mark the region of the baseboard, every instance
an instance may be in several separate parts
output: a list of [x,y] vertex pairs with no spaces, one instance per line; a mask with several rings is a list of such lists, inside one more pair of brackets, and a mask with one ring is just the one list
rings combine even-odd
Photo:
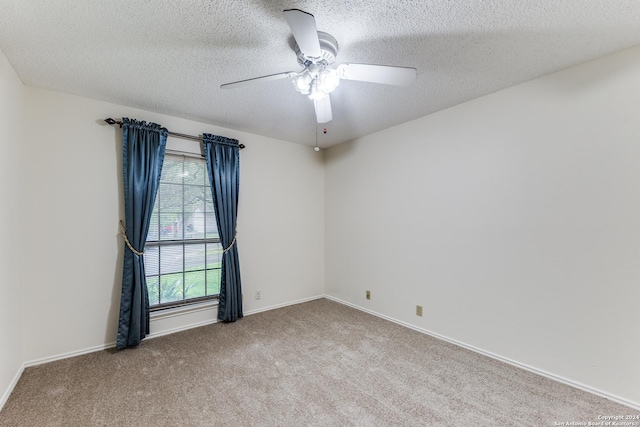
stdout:
[[[219,321],[215,318],[207,320],[177,327],[161,331],[162,332],[153,333],[147,336],[146,339],[150,339],[190,329],[216,323]],[[302,303],[323,298],[324,298],[324,295],[319,295],[317,296],[311,297],[270,306],[244,312],[243,315],[247,316],[288,306]],[[217,307],[217,303],[207,306],[200,307],[190,311],[172,313],[157,316],[156,319],[173,317],[205,310]]]
[[310,297],[302,299],[284,303],[270,306],[245,312],[244,313],[245,316],[250,315],[285,307],[288,306],[295,305],[315,300],[324,298],[326,295],[318,295],[316,296]]
[[[82,355],[115,347],[115,342],[104,344],[64,353],[37,359],[25,362],[23,368],[34,366]],[[210,324],[216,323],[218,319],[212,319],[204,321],[189,324],[147,335],[146,339],[151,339],[170,334]],[[324,294],[302,299],[279,304],[244,312],[244,316],[302,303],[323,298]],[[153,316],[157,319],[176,316],[184,313],[170,313],[166,315]],[[191,313],[208,309],[216,305],[199,307],[187,313]]]
[[539,375],[604,398],[636,410],[640,410],[640,403],[629,400],[565,378],[560,376],[528,365],[490,352],[459,341],[396,319],[331,296],[325,295],[324,297],[335,302],[339,303],[389,321],[447,342],[477,353]]
[[108,349],[115,347],[116,343],[112,342],[113,343],[108,343],[74,351],[59,354],[42,358],[32,360],[24,363],[25,368],[39,365],[56,361],[91,353]]
[[183,331],[195,328],[212,324],[217,323],[217,319],[211,319],[209,320],[203,321],[189,324],[169,329],[154,333],[149,334],[145,339],[152,339]]
[[2,410],[6,402],[8,401],[9,397],[13,391],[17,384],[25,368],[25,367],[24,363],[19,369],[0,400],[0,411]]
[[[30,367],[65,359],[79,356],[116,347],[116,341],[108,343],[74,351],[59,354],[42,358],[32,360],[24,363],[24,368]],[[216,319],[211,321],[201,322],[180,327],[147,335],[146,339],[151,339],[180,331],[197,327],[212,323],[215,323]]]
[[105,350],[110,348],[114,348],[116,343],[112,342],[79,350],[64,353],[24,362],[16,375],[2,397],[0,404],[0,410],[1,410],[16,386],[22,374],[26,368],[69,358],[79,356],[93,352]]
[[[478,348],[433,332],[359,306],[328,295],[316,296],[248,311],[243,315],[250,315],[324,298],[328,299],[400,325],[450,343],[477,353],[562,383],[610,400],[636,410],[640,410],[640,404],[565,378]],[[107,349],[115,348],[115,342],[105,344],[25,362],[21,367],[0,400],[0,410],[1,410],[16,386],[25,368]],[[218,321],[215,319],[191,324],[149,335],[146,339],[151,339],[189,329],[215,323]]]

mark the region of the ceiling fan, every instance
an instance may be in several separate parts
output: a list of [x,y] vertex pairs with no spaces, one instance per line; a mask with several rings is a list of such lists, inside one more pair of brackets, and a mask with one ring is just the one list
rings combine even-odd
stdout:
[[283,15],[289,26],[296,42],[295,50],[299,64],[304,67],[301,71],[291,71],[238,81],[221,85],[223,89],[239,87],[259,82],[291,77],[295,89],[302,94],[307,96],[314,101],[315,110],[318,123],[325,123],[332,120],[332,115],[329,94],[337,88],[341,79],[404,86],[411,84],[416,78],[416,68],[365,64],[343,63],[334,68],[331,66],[335,61],[338,50],[338,44],[335,38],[326,32],[317,31],[315,20],[313,15],[298,9],[283,10]]

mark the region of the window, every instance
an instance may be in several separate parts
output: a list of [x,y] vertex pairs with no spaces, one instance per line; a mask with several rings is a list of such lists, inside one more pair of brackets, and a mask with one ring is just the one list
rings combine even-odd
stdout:
[[215,298],[219,295],[222,248],[219,240],[206,165],[203,159],[170,154],[166,154],[164,161],[163,168],[145,248],[144,261],[147,284],[151,309],[166,308]]

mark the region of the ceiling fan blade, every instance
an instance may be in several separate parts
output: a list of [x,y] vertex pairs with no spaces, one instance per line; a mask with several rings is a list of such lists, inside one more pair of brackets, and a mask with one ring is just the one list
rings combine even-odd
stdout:
[[402,86],[406,86],[410,84],[415,80],[417,71],[415,68],[407,67],[386,66],[365,64],[342,63],[337,68],[338,74],[342,79],[368,82],[385,84]]
[[225,84],[222,84],[220,87],[223,89],[233,88],[240,87],[248,85],[265,81],[276,80],[284,78],[293,76],[297,74],[297,72],[285,72],[264,76],[243,80]]
[[283,14],[289,26],[297,44],[300,50],[305,56],[317,58],[321,56],[321,52],[319,40],[317,32],[315,20],[313,15],[298,9],[283,10]]
[[317,119],[317,123],[326,123],[332,120],[332,113],[331,109],[330,98],[328,94],[319,100],[314,100],[314,105]]

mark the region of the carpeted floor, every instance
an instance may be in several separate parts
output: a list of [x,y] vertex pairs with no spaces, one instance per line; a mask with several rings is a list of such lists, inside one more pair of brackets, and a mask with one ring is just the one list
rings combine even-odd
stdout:
[[452,425],[457,426],[553,426],[555,422],[596,422],[598,415],[634,413],[629,408],[469,351],[331,301],[322,299],[245,317],[234,324],[215,324],[145,341],[139,348],[119,352],[107,350],[26,369],[0,415],[0,426],[394,426]]

